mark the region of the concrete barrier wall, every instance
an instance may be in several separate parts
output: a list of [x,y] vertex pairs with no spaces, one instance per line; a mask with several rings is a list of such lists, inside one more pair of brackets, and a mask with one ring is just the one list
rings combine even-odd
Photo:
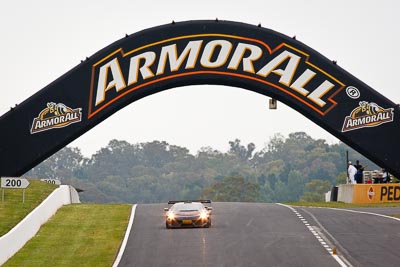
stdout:
[[352,184],[342,184],[338,186],[338,196],[337,201],[347,203],[352,203],[353,201],[353,195],[354,185]]
[[80,203],[79,195],[77,191],[74,187],[70,186],[69,185],[70,193],[71,203]]
[[325,202],[330,202],[331,196],[331,191],[327,191],[329,192],[325,193]]
[[23,247],[39,230],[42,224],[48,221],[56,212],[61,206],[73,203],[79,203],[79,198],[78,194],[74,188],[68,185],[62,185],[56,189],[37,207],[12,229],[10,231],[0,238],[0,266],[4,263]]

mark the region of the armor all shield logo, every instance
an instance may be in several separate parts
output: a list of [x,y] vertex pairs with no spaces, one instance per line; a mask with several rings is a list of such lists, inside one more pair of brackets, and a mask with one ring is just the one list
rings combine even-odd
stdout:
[[53,102],[47,103],[47,108],[43,109],[39,114],[33,121],[31,130],[31,134],[40,132],[55,128],[62,128],[74,123],[80,122],[82,118],[81,108],[73,109],[69,107],[62,103],[57,104]]
[[358,107],[354,109],[349,116],[346,116],[342,129],[342,132],[345,132],[362,128],[367,127],[375,127],[380,125],[384,123],[392,122],[394,117],[393,114],[393,108],[386,109],[373,102],[360,101]]

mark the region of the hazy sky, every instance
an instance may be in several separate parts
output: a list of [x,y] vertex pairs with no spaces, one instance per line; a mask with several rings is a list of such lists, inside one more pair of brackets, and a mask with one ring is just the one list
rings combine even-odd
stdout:
[[[222,0],[183,1],[173,0],[134,1],[122,0],[71,0],[65,1],[43,0],[27,1],[3,1],[0,5],[0,38],[1,56],[0,73],[1,81],[0,114],[4,114],[12,106],[21,102],[77,65],[86,57],[128,34],[170,22],[203,19],[231,20],[253,24],[258,24],[290,36],[296,35],[297,39],[329,58],[337,61],[340,66],[394,102],[400,103],[400,69],[397,64],[400,60],[399,50],[400,46],[400,1],[393,0],[359,1],[346,0],[324,1],[319,0],[307,1],[290,0],[285,1],[249,0],[244,1]],[[126,140],[132,143],[147,142],[155,140],[164,140],[171,144],[185,146],[194,154],[203,146],[209,146],[222,151],[227,151],[229,141],[239,138],[243,144],[254,142],[258,151],[264,146],[276,132],[285,135],[298,131],[305,131],[314,138],[323,138],[329,143],[339,142],[336,138],[295,111],[279,102],[277,110],[268,110],[268,97],[242,89],[212,85],[176,88],[152,95],[131,104],[73,142],[69,146],[78,146],[87,157],[106,145],[112,139]]]

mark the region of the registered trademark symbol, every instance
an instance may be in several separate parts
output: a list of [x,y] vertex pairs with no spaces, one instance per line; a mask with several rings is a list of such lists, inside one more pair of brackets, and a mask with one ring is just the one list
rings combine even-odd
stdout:
[[356,87],[352,86],[348,86],[346,89],[346,92],[349,97],[353,99],[358,99],[360,96],[360,92]]

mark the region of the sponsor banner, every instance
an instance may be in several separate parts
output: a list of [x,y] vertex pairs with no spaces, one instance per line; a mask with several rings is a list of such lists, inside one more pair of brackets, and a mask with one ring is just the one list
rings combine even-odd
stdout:
[[[399,106],[341,68],[337,62],[327,58],[297,40],[261,26],[229,21],[202,20],[166,24],[127,35],[83,60],[75,67],[0,117],[0,129],[8,129],[0,132],[0,176],[20,176],[55,152],[129,104],[153,94],[177,87],[206,84],[238,87],[275,99],[300,113],[394,175],[400,177],[400,143],[398,135],[400,129]],[[375,49],[377,53],[388,53],[383,49]],[[154,112],[161,112],[157,107],[153,107]],[[291,124],[289,120],[281,123]],[[73,99],[73,104],[68,101]]]
[[32,134],[56,128],[62,128],[74,123],[80,122],[82,119],[82,109],[80,108],[73,109],[69,107],[64,104],[60,103],[57,104],[53,102],[48,102],[46,108],[41,111],[37,117],[33,119],[31,130],[31,134]]
[[259,87],[269,86],[304,106],[321,115],[325,115],[336,106],[338,102],[333,98],[345,87],[344,83],[310,59],[310,55],[298,48],[283,42],[276,47],[261,40],[237,35],[219,34],[196,34],[167,39],[163,39],[129,51],[118,49],[96,62],[92,66],[89,111],[88,117],[89,119],[101,112],[106,108],[122,98],[142,88],[168,80],[199,75],[211,75],[231,77],[259,83]]
[[367,127],[375,127],[385,123],[393,122],[394,116],[394,108],[384,108],[373,102],[359,101],[359,106],[352,111],[350,115],[345,118],[342,129],[342,132],[346,132]]
[[351,185],[353,188],[353,199],[352,203],[373,203],[396,202],[400,202],[400,184],[357,184],[355,185]]

